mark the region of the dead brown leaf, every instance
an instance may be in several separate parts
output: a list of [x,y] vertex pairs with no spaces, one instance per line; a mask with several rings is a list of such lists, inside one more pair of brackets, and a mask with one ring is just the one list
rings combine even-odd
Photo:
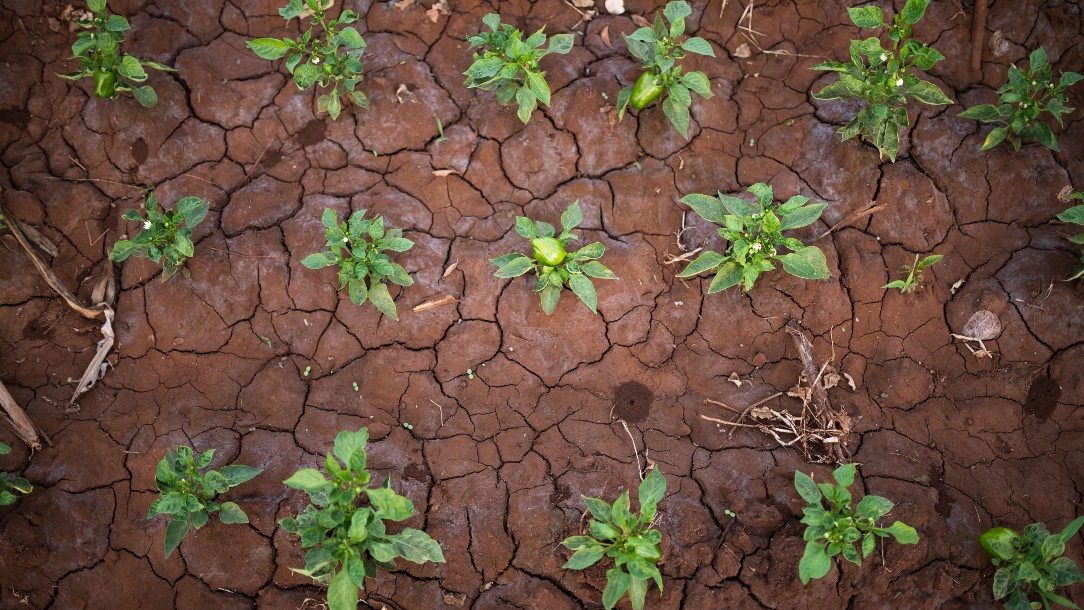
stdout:
[[454,272],[458,266],[458,262],[457,262],[450,265],[443,273],[442,278],[443,279],[447,278],[450,274]]
[[449,175],[457,173],[455,169],[441,169],[437,170],[433,170],[432,175],[439,177],[446,177]]
[[443,295],[442,297],[421,303],[413,308],[413,312],[421,312],[438,307],[458,302],[458,299],[450,295]]
[[646,19],[642,16],[633,14],[631,18],[635,25],[639,27],[651,27],[652,24]]
[[604,26],[600,34],[600,38],[607,47],[613,49],[612,44],[609,35],[609,25]]

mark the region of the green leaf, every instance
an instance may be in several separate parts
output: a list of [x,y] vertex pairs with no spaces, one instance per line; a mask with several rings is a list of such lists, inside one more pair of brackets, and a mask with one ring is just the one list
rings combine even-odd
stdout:
[[1014,568],[1001,567],[996,570],[993,580],[992,588],[994,599],[997,600],[1001,599],[1008,595],[1011,590],[1015,587],[1015,583],[1013,577]]
[[628,573],[617,567],[609,569],[606,573],[607,583],[602,596],[602,602],[604,607],[608,610],[613,608],[629,588],[631,579]]
[[704,98],[711,98],[713,94],[711,90],[710,82],[704,72],[694,71],[686,74],[682,76],[681,81],[685,86],[691,90],[696,92]]
[[678,104],[673,96],[667,96],[662,103],[662,108],[664,113],[680,134],[686,139],[688,139],[688,131],[690,119],[689,107]]
[[597,296],[592,281],[582,274],[572,274],[569,279],[569,286],[572,290],[580,299],[593,313],[597,314]]
[[323,73],[321,69],[308,61],[297,66],[293,74],[295,82],[300,91],[307,89],[313,85]]
[[581,570],[595,564],[604,556],[606,549],[600,545],[595,547],[584,547],[576,551],[562,567],[562,569]]
[[517,217],[516,219],[515,228],[516,232],[521,236],[527,239],[534,239],[538,236],[535,230],[535,225],[529,218],[523,217]]
[[119,15],[110,15],[105,24],[105,30],[112,32],[122,32],[130,29],[131,27],[127,19]]
[[958,115],[962,118],[977,120],[983,122],[993,122],[1002,118],[997,106],[989,104],[980,104],[971,107],[962,112]]
[[864,558],[869,556],[874,551],[876,538],[872,531],[865,535],[862,541],[862,557]]
[[338,257],[330,251],[326,252],[315,253],[305,257],[302,261],[302,265],[307,268],[317,270],[338,263]]
[[830,277],[824,253],[818,247],[810,246],[788,254],[777,257],[787,272],[795,276],[805,279],[825,279]]
[[559,300],[561,292],[561,289],[548,283],[541,291],[541,305],[545,313],[549,315],[554,311]]
[[245,512],[236,504],[232,502],[224,502],[221,506],[219,513],[219,517],[222,522],[227,524],[240,523],[249,523],[249,520]]
[[513,278],[522,275],[531,270],[535,267],[535,261],[525,256],[521,255],[513,259],[501,267],[496,271],[495,276],[499,278]]
[[359,306],[368,300],[368,287],[363,279],[352,278],[348,282],[348,292],[351,302]]
[[917,84],[907,87],[907,94],[913,97],[920,102],[930,105],[946,105],[954,103],[938,86],[928,81],[919,79]]
[[517,113],[518,118],[525,124],[527,124],[537,105],[537,98],[533,92],[529,87],[520,87],[516,92],[515,98],[518,104]]
[[884,531],[894,537],[896,541],[902,544],[915,544],[920,540],[917,532],[914,528],[899,521],[895,521],[890,527],[885,529]]
[[908,0],[901,12],[901,17],[906,24],[913,25],[917,23],[923,16],[929,0]]
[[800,471],[795,471],[794,484],[800,496],[810,504],[814,504],[819,505],[822,497],[821,491],[811,477]]
[[158,103],[158,98],[154,89],[151,86],[147,85],[146,86],[134,87],[131,92],[139,104],[146,108],[152,108]]
[[106,4],[106,0],[87,0],[87,6],[89,10],[95,13],[101,13],[105,10]]
[[380,516],[385,519],[398,522],[408,519],[414,514],[414,507],[411,501],[407,498],[398,494],[393,489],[381,487],[364,490],[371,502],[378,510]]
[[168,557],[180,543],[189,530],[189,524],[187,519],[183,518],[172,518],[166,529],[164,545],[164,549],[165,557]]
[[984,142],[980,150],[989,150],[1004,140],[1008,134],[1009,128],[1007,127],[998,127],[991,130]]
[[[1063,543],[1067,543],[1084,525],[1084,516],[1079,516],[1067,525],[1057,536]],[[1071,208],[1062,214],[1072,211],[1074,209],[1079,208],[1079,212],[1084,218],[1084,206],[1075,206],[1075,208]],[[1061,214],[1058,215],[1059,219],[1061,219]],[[1080,222],[1079,224],[1084,224],[1084,222]]]
[[382,283],[375,283],[370,286],[368,293],[369,300],[385,315],[393,319],[398,320],[396,308],[386,285]]
[[1047,65],[1048,62],[1046,53],[1044,48],[1040,47],[1030,53],[1029,58],[1029,70],[1034,73],[1037,72]]
[[859,27],[866,28],[874,28],[886,26],[882,10],[878,7],[874,6],[867,6],[865,7],[857,7],[847,8],[849,16],[853,23]]
[[228,465],[221,468],[220,472],[226,480],[227,485],[231,488],[248,481],[264,471],[261,469],[243,465]]
[[561,226],[565,232],[571,231],[575,228],[582,222],[583,218],[581,209],[577,200],[570,204],[566,210],[561,214]]
[[601,499],[581,496],[593,517],[598,520],[605,523],[612,523],[610,515],[611,510],[610,505]]
[[879,519],[890,512],[894,504],[886,498],[874,495],[867,495],[860,500],[856,508],[856,514],[861,517],[872,519],[875,521]]
[[682,198],[681,202],[687,205],[695,212],[707,221],[720,225],[724,224],[725,210],[721,201],[716,198],[701,194],[691,194]]
[[1035,122],[1033,129],[1033,134],[1039,142],[1051,150],[1056,152],[1060,152],[1054,135],[1050,128],[1045,124],[1040,122]]
[[742,280],[743,274],[742,267],[732,260],[724,263],[714,277],[708,288],[708,294],[719,292],[727,289],[737,284]]
[[411,528],[404,528],[402,532],[391,537],[391,541],[401,557],[409,561],[420,564],[429,561],[440,563],[444,563],[445,559],[440,545],[427,534],[419,530]]
[[631,604],[632,610],[643,610],[644,606],[648,582],[646,578],[639,578],[633,575],[630,579],[628,592]]
[[842,465],[833,471],[833,477],[840,487],[846,488],[853,484],[856,473],[856,468],[855,464],[851,463]]
[[550,89],[543,75],[537,72],[526,70],[526,82],[531,91],[538,100],[543,104],[548,106],[550,103]]
[[308,492],[317,492],[323,490],[330,484],[319,471],[311,468],[305,468],[296,472],[283,483],[287,486],[296,489]]
[[549,45],[546,51],[546,54],[556,53],[557,54],[567,54],[572,48],[574,44],[574,34],[564,33],[566,34],[557,34],[549,38]]
[[128,240],[119,240],[114,245],[109,255],[110,260],[117,262],[121,262],[125,260],[134,252],[139,249],[139,246],[133,242]]
[[329,610],[356,610],[358,603],[358,588],[352,581],[349,574],[344,570],[339,570],[331,579],[328,589],[328,602]]
[[682,271],[678,273],[676,277],[682,278],[695,276],[706,271],[714,270],[725,262],[726,258],[716,252],[708,250],[694,260]]
[[667,21],[672,24],[678,21],[684,21],[685,18],[692,14],[691,8],[688,3],[682,0],[676,0],[667,3],[664,9],[663,14]]
[[246,44],[257,56],[267,60],[276,60],[285,56],[290,49],[290,47],[285,41],[273,38],[260,38],[247,41]]
[[499,14],[493,13],[489,13],[483,17],[483,23],[489,27],[493,32],[497,32],[499,28],[501,23]]
[[1062,586],[1084,581],[1084,575],[1081,574],[1073,560],[1067,557],[1057,557],[1048,563],[1046,570],[1057,585]]
[[688,52],[694,53],[707,56],[715,57],[714,51],[710,44],[705,39],[698,37],[691,37],[680,45],[682,49]]
[[597,261],[592,260],[581,265],[581,270],[586,275],[593,278],[600,279],[616,280],[619,279],[612,271]]
[[194,253],[194,245],[189,237],[186,235],[178,233],[175,237],[175,241],[174,245],[179,253],[185,257],[191,257]]
[[666,486],[665,478],[659,470],[657,464],[644,479],[641,483],[638,490],[638,499],[640,507],[640,517],[642,523],[650,523],[656,512],[657,503],[664,497]]
[[364,39],[354,27],[350,26],[341,29],[332,39],[336,42],[352,49],[364,49],[366,46]]
[[365,427],[356,432],[348,430],[339,431],[334,439],[332,453],[349,469],[357,473],[365,470],[367,457],[365,453],[365,448],[368,438],[368,431]]
[[826,575],[830,569],[832,562],[823,545],[811,541],[807,543],[804,553],[799,562],[799,577],[804,586],[811,580],[818,579]]
[[825,202],[820,204],[813,204],[804,206],[784,215],[780,225],[780,230],[783,231],[804,227],[810,225],[818,219],[827,205]]

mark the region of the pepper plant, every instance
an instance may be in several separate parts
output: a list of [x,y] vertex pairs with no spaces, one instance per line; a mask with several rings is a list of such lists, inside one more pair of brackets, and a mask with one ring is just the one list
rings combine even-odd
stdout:
[[166,530],[164,545],[165,557],[169,556],[180,543],[191,527],[199,529],[209,521],[210,514],[217,512],[222,523],[250,523],[247,515],[235,502],[215,502],[216,495],[244,483],[261,473],[262,469],[241,465],[227,465],[218,470],[199,471],[208,467],[215,452],[213,448],[195,457],[192,447],[182,446],[168,452],[157,466],[155,477],[160,496],[150,506],[147,519],[163,513],[171,519]]
[[[1044,523],[1033,523],[1024,528],[1023,535],[1004,527],[993,527],[980,537],[980,545],[997,568],[992,587],[995,600],[1006,599],[1005,607],[1010,610],[1028,610],[1042,608],[1049,610],[1051,602],[1062,606],[1077,609],[1077,605],[1065,598],[1052,592],[1055,588],[1084,581],[1084,577],[1073,560],[1063,556],[1066,543],[1075,536],[1084,523],[1084,515],[1075,519],[1057,534],[1050,534]],[[1030,599],[1034,593],[1042,601],[1036,602]]]
[[143,230],[132,240],[118,240],[114,245],[109,255],[111,261],[122,262],[132,255],[148,258],[163,266],[163,282],[181,269],[186,278],[190,273],[184,267],[185,260],[194,255],[194,245],[191,238],[193,228],[205,218],[209,208],[207,203],[196,197],[185,197],[178,201],[175,210],[164,210],[159,213],[156,196],[152,193],[148,197],[146,203],[146,220],[135,210],[129,210],[122,216],[126,220],[143,222]]
[[[852,497],[847,488],[853,484],[856,472],[855,464],[845,464],[835,470],[832,475],[836,483],[815,483],[809,475],[796,470],[794,482],[798,493],[808,504],[803,511],[802,523],[807,525],[803,537],[807,544],[799,565],[799,578],[803,584],[822,577],[830,570],[834,557],[842,554],[843,558],[858,565],[873,552],[877,538],[894,537],[900,544],[916,544],[920,538],[914,528],[899,521],[886,528],[877,527],[877,521],[886,516],[895,505],[882,496],[866,495],[852,509]],[[860,544],[861,553],[855,548],[854,544]]]
[[561,215],[562,232],[555,237],[555,228],[546,222],[535,222],[525,217],[517,217],[515,229],[522,237],[531,240],[533,259],[521,253],[511,253],[490,260],[499,267],[494,276],[501,278],[515,278],[533,270],[538,279],[535,290],[540,293],[542,307],[546,314],[552,314],[559,300],[563,288],[567,285],[593,313],[597,314],[597,295],[591,279],[618,279],[612,271],[597,261],[606,252],[602,242],[595,242],[573,252],[568,252],[567,247],[572,240],[579,238],[571,232],[582,222],[582,213],[577,199]]
[[[1058,219],[1064,222],[1084,226],[1084,205],[1076,205],[1068,209],[1057,215]],[[1084,278],[1084,250],[1082,250],[1080,259],[1081,264],[1075,268],[1072,276],[1065,280],[1070,281]],[[1080,245],[1084,245],[1084,233],[1079,233],[1069,237],[1069,241],[1074,244]],[[1076,192],[1068,195],[1068,199],[1084,200],[1084,192]]]
[[357,607],[359,590],[364,588],[364,578],[376,578],[378,569],[394,570],[394,559],[398,557],[417,563],[445,561],[440,545],[425,532],[408,527],[395,534],[387,531],[387,521],[404,521],[414,515],[412,501],[390,489],[390,479],[385,479],[382,485],[370,488],[372,474],[366,469],[367,461],[365,446],[368,439],[368,429],[362,428],[356,432],[340,431],[335,439],[332,453],[326,455],[325,466],[328,477],[313,468],[302,468],[285,481],[285,485],[306,492],[312,501],[296,518],[290,517],[280,520],[280,524],[288,533],[300,535],[302,547],[308,549],[305,558],[305,568],[292,570],[328,587],[328,605],[330,610],[353,610]]
[[548,106],[550,102],[551,92],[545,77],[545,73],[539,69],[539,61],[550,53],[566,54],[573,48],[573,34],[558,34],[551,37],[547,48],[543,49],[547,39],[542,28],[523,41],[523,32],[507,24],[502,24],[499,14],[491,13],[483,17],[483,22],[492,31],[469,36],[470,48],[486,47],[482,54],[474,53],[473,63],[465,73],[467,87],[496,92],[496,97],[503,106],[515,99],[518,106],[517,116],[526,125],[539,102]]
[[641,27],[632,34],[624,36],[630,52],[643,62],[644,71],[631,88],[622,88],[618,95],[617,102],[619,119],[623,118],[628,105],[639,111],[663,96],[662,110],[676,129],[687,139],[690,118],[691,92],[695,92],[706,99],[712,97],[709,80],[703,72],[696,71],[683,74],[681,66],[677,62],[685,57],[686,52],[715,57],[714,51],[707,41],[699,37],[691,37],[683,42],[679,42],[685,30],[685,18],[693,12],[687,2],[679,0],[670,2],[666,5],[661,15],[657,13],[652,27]]
[[[13,504],[18,500],[16,493],[29,494],[33,489],[31,485],[27,480],[20,477],[16,477],[4,472],[0,472],[0,506]],[[8,455],[11,451],[11,447],[0,441],[0,455]]]
[[324,209],[322,220],[329,250],[307,256],[301,263],[307,268],[318,269],[338,264],[339,290],[347,288],[351,302],[360,305],[369,300],[383,314],[398,320],[396,308],[388,289],[385,280],[401,286],[413,285],[413,280],[402,266],[391,262],[386,251],[403,252],[413,247],[414,242],[402,237],[402,229],[385,229],[383,216],[365,221],[366,209],[358,210],[351,215],[349,221],[340,223],[334,209]]
[[92,77],[94,86],[93,96],[112,100],[124,92],[131,92],[134,98],[145,107],[150,108],[156,105],[158,100],[155,90],[149,85],[142,85],[148,78],[145,67],[173,73],[174,69],[152,61],[142,60],[130,54],[119,55],[125,32],[131,28],[127,19],[121,16],[108,14],[105,0],[87,0],[87,6],[92,14],[91,18],[81,17],[72,20],[82,29],[72,47],[73,59],[79,59],[80,70],[57,75],[68,80],[79,80],[88,76]]
[[940,52],[911,38],[911,29],[923,16],[929,0],[907,0],[903,10],[895,16],[891,25],[886,22],[881,8],[876,6],[851,7],[847,9],[852,22],[861,28],[875,28],[888,27],[888,37],[892,44],[890,49],[883,48],[877,37],[850,41],[850,63],[830,61],[817,64],[810,69],[840,72],[839,80],[812,94],[817,100],[860,99],[868,103],[840,132],[843,141],[860,135],[877,147],[881,158],[886,155],[894,162],[899,150],[900,130],[910,125],[907,110],[908,97],[929,105],[945,105],[954,103],[937,85],[912,74],[912,68],[927,71],[944,58]]
[[928,267],[942,260],[943,255],[930,255],[919,260],[920,255],[916,254],[914,262],[911,265],[905,264],[901,266],[901,271],[907,273],[906,279],[893,281],[881,288],[886,289],[894,288],[899,289],[903,293],[912,294],[916,288],[921,285],[922,281],[923,270]]
[[361,58],[367,45],[360,33],[351,24],[359,19],[359,13],[348,9],[343,10],[337,18],[328,20],[325,11],[332,6],[334,0],[290,0],[286,7],[279,9],[279,13],[288,23],[294,18],[311,18],[309,28],[297,38],[261,38],[248,41],[247,46],[260,57],[271,61],[286,57],[286,66],[299,90],[306,90],[316,85],[321,92],[317,97],[317,112],[327,111],[334,121],[341,112],[343,95],[357,107],[366,108],[369,102],[366,95],[356,87],[361,81],[363,68]]
[[[705,272],[714,272],[715,276],[708,288],[708,293],[715,293],[739,284],[747,291],[751,289],[759,275],[775,268],[774,262],[779,262],[788,273],[804,279],[826,279],[830,276],[823,251],[814,246],[805,246],[799,239],[783,237],[783,232],[812,224],[819,218],[827,204],[808,204],[809,198],[797,194],[781,205],[774,205],[772,187],[760,182],[747,189],[757,197],[753,203],[719,193],[718,198],[700,194],[688,195],[681,200],[706,220],[723,226],[718,231],[721,236],[730,242],[725,255],[709,250],[691,262],[677,277],[682,278],[692,277]],[[780,255],[780,248],[786,248],[792,252]]]
[[615,566],[606,572],[607,584],[603,592],[602,601],[605,610],[611,610],[627,592],[634,610],[642,610],[650,580],[654,580],[661,594],[663,589],[661,574],[655,564],[660,558],[661,533],[653,528],[659,502],[665,494],[666,483],[663,475],[655,467],[642,482],[638,490],[640,512],[638,516],[630,514],[630,498],[627,490],[611,505],[600,499],[581,496],[592,516],[589,525],[590,536],[571,536],[561,543],[575,552],[562,568],[582,571],[605,557],[613,558]]
[[981,150],[987,150],[1007,139],[1018,152],[1022,138],[1034,138],[1052,151],[1059,151],[1055,136],[1049,127],[1038,119],[1043,112],[1048,112],[1064,127],[1063,115],[1075,110],[1064,105],[1068,101],[1067,88],[1084,78],[1076,72],[1063,72],[1056,86],[1052,79],[1052,68],[1044,49],[1040,47],[1030,53],[1028,67],[1024,70],[1013,65],[1009,67],[1007,83],[998,89],[999,105],[980,104],[967,109],[958,116],[986,123],[997,123],[1003,125],[993,129],[985,140]]

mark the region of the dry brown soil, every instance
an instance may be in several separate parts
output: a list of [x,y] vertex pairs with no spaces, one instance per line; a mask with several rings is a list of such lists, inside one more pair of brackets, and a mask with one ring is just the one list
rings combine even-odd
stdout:
[[[313,114],[313,97],[288,83],[285,69],[250,54],[244,40],[284,32],[277,1],[113,0],[113,10],[132,19],[129,51],[178,68],[150,76],[162,102],[149,112],[129,98],[104,102],[53,75],[72,69],[62,1],[0,1],[0,178],[7,207],[59,245],[51,266],[84,297],[112,242],[135,227],[119,218],[152,186],[166,204],[193,194],[213,203],[199,230],[191,278],[159,282],[154,266],[135,259],[121,266],[114,367],[70,415],[63,408],[98,339],[96,326],[73,315],[36,276],[11,236],[0,238],[0,376],[54,444],[33,456],[6,431],[0,437],[17,448],[0,467],[25,473],[35,492],[0,513],[0,608],[315,608],[323,593],[288,568],[303,565],[298,542],[275,525],[304,506],[304,497],[280,484],[297,467],[318,465],[339,429],[369,427],[372,467],[412,499],[420,511],[410,522],[441,541],[448,561],[380,575],[365,593],[403,609],[598,608],[605,567],[566,573],[559,541],[579,527],[583,494],[612,498],[638,481],[632,442],[667,476],[667,498],[660,504],[665,592],[650,608],[991,608],[991,567],[975,540],[990,524],[1062,526],[1080,511],[1084,463],[1084,294],[1065,281],[1078,255],[1052,217],[1066,206],[1054,197],[1065,184],[1084,188],[1084,111],[1077,111],[1059,135],[1061,154],[1033,145],[978,152],[988,128],[955,117],[962,106],[916,109],[898,163],[881,163],[874,149],[836,135],[854,105],[812,102],[808,92],[830,78],[807,68],[821,58],[843,58],[853,36],[842,0],[758,0],[751,20],[761,54],[736,27],[744,1],[698,3],[689,29],[715,44],[721,58],[687,61],[710,76],[715,98],[695,101],[689,142],[676,135],[655,107],[614,125],[610,104],[639,74],[619,35],[635,29],[630,16],[600,15],[586,23],[561,0],[500,1],[505,20],[524,28],[581,32],[572,53],[545,59],[554,102],[524,126],[489,93],[466,90],[461,74],[471,61],[464,39],[498,3],[454,0],[452,14],[428,21],[425,1],[400,11],[384,1],[346,0],[365,16],[367,108],[331,121]],[[755,431],[729,432],[699,416],[731,417],[707,398],[742,407],[793,385],[801,367],[785,326],[790,320],[809,331],[818,361],[834,356],[859,389],[831,389],[832,400],[859,420],[850,446],[861,465],[861,491],[895,499],[894,516],[918,528],[919,545],[887,545],[861,568],[849,565],[804,588],[796,578],[802,528],[793,470],[829,474]],[[676,200],[688,193],[736,193],[761,180],[784,198],[799,192],[830,203],[822,220],[799,235],[808,240],[874,199],[887,207],[816,242],[827,253],[832,280],[807,283],[776,271],[752,290],[705,296],[706,281],[675,281],[678,230],[684,247],[724,245]],[[991,100],[1009,66],[1041,43],[1059,69],[1084,71],[1081,4],[1062,0],[993,0],[981,84],[967,79],[972,1],[938,0],[915,32],[948,56],[931,75],[961,105]],[[599,284],[599,317],[566,294],[553,316],[542,314],[529,279],[497,280],[487,259],[525,246],[512,229],[517,214],[552,220],[575,198],[585,207],[584,237],[607,245],[604,261],[623,279]],[[418,245],[400,258],[417,283],[398,294],[398,324],[336,293],[333,271],[312,272],[299,263],[323,244],[319,215],[325,207],[381,213]],[[218,449],[215,465],[237,462],[266,468],[264,475],[228,494],[252,517],[251,526],[211,524],[163,559],[164,519],[147,520],[156,461],[178,443]],[[982,360],[949,337],[980,307],[996,312],[1005,330]],[[945,254],[913,296],[881,289],[915,253]],[[459,302],[417,314],[411,308],[443,294]],[[650,16],[662,2],[626,0],[630,13]],[[770,406],[793,409],[798,402],[784,396]],[[1071,105],[1084,107],[1084,88],[1076,88]],[[1065,593],[1084,604],[1084,587]],[[1081,559],[1079,536],[1068,553]]]

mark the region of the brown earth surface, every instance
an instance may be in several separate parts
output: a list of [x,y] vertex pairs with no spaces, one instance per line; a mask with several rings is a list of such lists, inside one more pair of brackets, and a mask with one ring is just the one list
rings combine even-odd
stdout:
[[[150,112],[128,98],[108,102],[90,97],[88,84],[64,81],[73,34],[59,17],[65,1],[1,0],[0,5],[0,179],[7,208],[58,245],[51,267],[85,299],[112,243],[134,227],[120,218],[152,186],[165,204],[191,194],[212,202],[209,218],[197,229],[191,277],[160,282],[155,266],[134,258],[121,266],[113,367],[70,415],[64,405],[98,343],[97,326],[68,310],[36,275],[10,235],[0,238],[0,378],[53,442],[34,456],[7,431],[0,436],[15,448],[0,468],[25,474],[35,491],[0,513],[0,608],[316,608],[324,593],[288,568],[303,565],[298,540],[275,525],[304,506],[305,497],[281,484],[295,469],[320,464],[337,430],[369,427],[371,463],[420,509],[410,523],[442,542],[447,564],[407,565],[368,582],[368,599],[406,609],[599,608],[605,568],[563,572],[562,538],[577,532],[585,494],[610,499],[638,483],[637,464],[645,455],[667,476],[667,495],[660,505],[665,593],[649,595],[649,608],[992,608],[992,566],[975,541],[987,527],[1043,521],[1058,529],[1079,513],[1084,476],[1084,283],[1064,283],[1079,254],[1053,216],[1066,207],[1055,196],[1066,184],[1084,188],[1084,110],[1071,114],[1055,154],[1035,144],[978,152],[988,128],[956,117],[962,106],[914,109],[898,163],[881,163],[874,148],[836,134],[854,106],[812,101],[808,92],[831,78],[807,68],[822,58],[841,58],[858,30],[847,22],[845,1],[764,0],[752,12],[755,45],[738,26],[744,2],[697,3],[688,29],[714,43],[720,59],[690,58],[686,68],[706,71],[716,96],[694,102],[689,142],[675,133],[656,106],[614,124],[613,99],[639,75],[621,37],[663,2],[626,0],[627,14],[587,21],[562,0],[499,1],[503,19],[529,31],[580,32],[571,54],[544,59],[554,99],[524,126],[489,94],[462,86],[471,55],[464,40],[499,2],[452,0],[453,12],[429,21],[424,0],[401,10],[386,2],[346,0],[364,15],[367,110],[349,109],[337,122],[313,115],[313,94],[297,92],[283,68],[250,54],[244,40],[285,32],[274,0],[212,2],[113,0],[110,8],[132,20],[128,51],[178,68],[150,76],[162,101]],[[818,363],[831,358],[858,386],[831,389],[831,399],[858,420],[850,446],[861,467],[859,489],[895,500],[893,515],[919,529],[918,545],[888,544],[860,568],[850,564],[803,588],[797,578],[802,504],[791,482],[798,467],[823,480],[831,471],[753,430],[730,431],[699,417],[734,417],[705,398],[742,408],[795,383],[802,366],[785,326],[791,320],[809,332]],[[751,291],[705,295],[707,280],[681,281],[664,261],[686,248],[724,244],[677,200],[689,193],[734,193],[763,180],[784,198],[801,193],[829,203],[823,219],[798,235],[809,240],[875,199],[886,207],[815,242],[827,255],[833,279],[809,283],[774,271]],[[1042,44],[1058,69],[1084,72],[1084,22],[1079,1],[993,0],[980,84],[967,78],[972,2],[933,2],[915,34],[947,55],[931,74],[950,96],[965,105],[992,100],[1010,64]],[[525,247],[512,228],[517,214],[553,221],[574,198],[584,207],[583,237],[602,241],[619,282],[599,282],[599,317],[566,293],[552,317],[543,314],[528,279],[496,280],[488,258]],[[309,271],[299,261],[323,245],[320,215],[324,207],[380,213],[418,245],[399,259],[417,282],[397,295],[399,323],[337,295],[333,270]],[[146,520],[156,463],[178,443],[219,450],[214,461],[264,467],[264,474],[226,495],[248,511],[252,525],[209,524],[163,559],[164,518]],[[1005,328],[982,360],[952,338],[978,308],[994,311]],[[881,289],[916,252],[945,254],[913,296]],[[411,308],[444,294],[458,302],[416,314]],[[785,395],[768,406],[793,410],[798,401]],[[1084,89],[1077,87],[1070,104],[1084,107]],[[1084,586],[1063,593],[1084,604]],[[1068,556],[1082,559],[1079,535]]]

